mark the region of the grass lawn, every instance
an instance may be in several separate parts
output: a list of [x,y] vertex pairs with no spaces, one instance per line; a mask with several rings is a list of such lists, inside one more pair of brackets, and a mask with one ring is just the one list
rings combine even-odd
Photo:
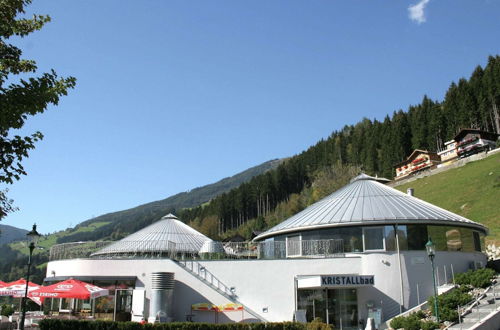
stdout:
[[404,192],[410,187],[415,189],[415,196],[421,199],[450,211],[487,226],[490,230],[490,234],[486,240],[487,244],[494,243],[500,247],[500,152],[485,159],[469,163],[464,166],[395,187],[397,189]]

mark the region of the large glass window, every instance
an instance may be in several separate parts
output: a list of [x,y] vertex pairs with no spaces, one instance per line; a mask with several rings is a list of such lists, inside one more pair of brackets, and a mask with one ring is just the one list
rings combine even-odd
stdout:
[[428,239],[427,225],[407,225],[407,234],[408,250],[424,250]]
[[363,229],[364,245],[364,249],[365,251],[372,250],[383,250],[385,249],[384,238],[384,227],[367,227]]
[[454,228],[448,227],[445,229],[447,229],[445,233],[446,237],[446,242],[448,252],[449,251],[462,251],[463,245],[462,243],[461,232],[458,228]]
[[396,251],[397,249],[396,242],[395,229],[396,227],[399,242],[399,246],[400,250],[408,250],[407,231],[407,227],[404,225],[398,225],[396,226],[385,226],[385,242],[387,251]]
[[463,247],[461,251],[468,252],[472,252],[476,251],[475,246],[474,238],[472,229],[466,228],[460,227],[462,228],[456,228],[460,230]]

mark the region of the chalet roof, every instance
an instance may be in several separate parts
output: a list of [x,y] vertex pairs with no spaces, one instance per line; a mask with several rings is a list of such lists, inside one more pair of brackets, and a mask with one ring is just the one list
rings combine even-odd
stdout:
[[460,131],[454,138],[455,141],[458,141],[462,139],[468,134],[478,134],[483,138],[487,139],[488,140],[495,141],[499,138],[499,134],[493,132],[489,132],[477,129],[468,128],[466,129],[461,129]]
[[433,224],[458,225],[472,227],[483,232],[487,232],[487,228],[480,224],[453,213],[414,197],[410,196],[379,182],[375,178],[362,174],[354,179],[347,185],[295,215],[256,237],[257,241],[278,235],[288,233],[316,229],[343,226],[397,224],[413,224],[418,223]]
[[212,240],[182,222],[173,214],[168,214],[156,222],[92,254],[92,256],[97,256],[123,254],[132,254],[159,253],[175,251],[190,252],[198,252],[206,241]]

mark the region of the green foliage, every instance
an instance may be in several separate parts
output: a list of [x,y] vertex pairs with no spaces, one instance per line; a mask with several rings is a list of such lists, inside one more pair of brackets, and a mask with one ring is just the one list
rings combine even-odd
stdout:
[[[66,95],[67,90],[75,86],[76,79],[72,77],[66,78],[59,78],[56,73],[52,70],[37,77],[29,77],[38,70],[35,61],[22,58],[22,51],[14,45],[9,43],[11,37],[22,38],[42,28],[44,24],[50,21],[50,16],[34,15],[31,19],[26,18],[16,19],[16,17],[25,13],[24,7],[30,4],[32,0],[2,0],[0,4],[0,108],[2,112],[0,119],[0,183],[11,184],[27,173],[21,164],[23,159],[27,157],[30,150],[34,149],[35,143],[43,138],[42,132],[35,132],[28,136],[19,136],[11,131],[21,129],[29,116],[33,116],[44,112],[50,104],[57,105],[61,96]],[[0,196],[0,219],[9,212],[13,211],[12,202],[6,198],[4,191]]]
[[438,329],[440,328],[440,324],[438,322],[428,321],[422,321],[421,324],[421,329],[424,330],[431,330]]
[[331,330],[331,326],[318,322],[306,324],[292,322],[274,323],[252,323],[244,324],[240,323],[218,324],[199,323],[187,322],[161,323],[140,325],[140,323],[132,322],[93,321],[71,320],[48,319],[44,319],[39,324],[41,330],[52,330],[56,329],[65,330],[132,330],[148,329],[169,330]]
[[[449,321],[454,322],[458,320],[457,307],[466,305],[474,298],[464,290],[456,288],[448,292],[438,296],[439,317],[441,321]],[[428,299],[428,304],[430,307],[432,314],[435,315],[434,295]]]
[[495,276],[495,270],[488,268],[479,269],[474,271],[470,270],[464,273],[458,274],[455,278],[455,283],[461,285],[470,285],[477,288],[485,288],[491,285],[491,281]]
[[408,316],[402,316],[393,318],[390,323],[390,327],[393,329],[418,330],[422,329],[423,330],[428,330],[439,329],[440,327],[439,323],[430,321],[423,320],[426,316],[424,311],[419,311]]
[[0,315],[5,316],[9,316],[13,314],[14,312],[14,308],[9,304],[2,304],[1,307],[1,311]]
[[322,321],[322,319],[317,317],[311,322],[306,325],[306,330],[330,330],[334,327],[331,325],[327,324]]
[[420,317],[415,313],[413,313],[408,316],[402,316],[393,318],[390,323],[390,327],[394,329],[402,329],[400,328],[407,330],[420,330],[422,327],[423,322]]

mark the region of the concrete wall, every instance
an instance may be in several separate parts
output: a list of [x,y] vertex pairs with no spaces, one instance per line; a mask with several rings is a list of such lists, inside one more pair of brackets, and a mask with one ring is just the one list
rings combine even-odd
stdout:
[[[389,252],[379,253],[349,254],[344,258],[294,259],[278,260],[241,260],[199,261],[205,268],[227,286],[234,288],[238,300],[268,321],[288,321],[292,319],[295,308],[295,276],[302,275],[354,274],[375,276],[375,286],[358,288],[358,306],[359,318],[367,319],[367,302],[371,301],[383,310],[383,320],[388,319],[399,312],[401,285],[397,254]],[[47,275],[55,271],[56,276],[137,276],[137,288],[146,288],[146,298],[150,299],[151,282],[149,277],[152,272],[164,271],[175,273],[173,317],[178,321],[185,321],[192,303],[208,302],[218,305],[231,302],[223,296],[173,261],[166,259],[142,259],[108,260],[76,259],[49,262],[47,269]],[[410,308],[427,299],[432,293],[432,276],[431,267],[425,251],[404,251],[401,255],[401,262],[403,278],[404,309]],[[470,262],[479,261],[486,262],[486,256],[480,253],[438,252],[435,260],[440,285],[445,282],[445,267],[447,280],[451,281],[451,264],[456,274],[468,270]],[[239,321],[243,318],[250,320],[255,318],[247,313],[232,312],[219,315],[219,322]],[[214,322],[216,314],[209,312],[195,312],[194,321]]]

